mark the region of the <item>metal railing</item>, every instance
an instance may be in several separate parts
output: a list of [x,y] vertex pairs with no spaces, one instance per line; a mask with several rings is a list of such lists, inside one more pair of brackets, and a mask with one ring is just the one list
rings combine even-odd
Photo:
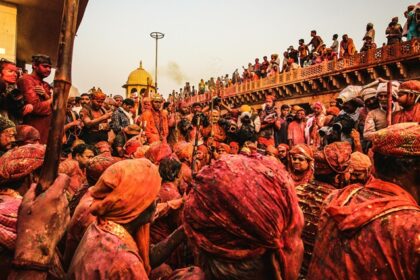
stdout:
[[247,93],[300,82],[336,73],[337,72],[349,71],[394,61],[415,56],[420,54],[420,40],[417,39],[376,49],[372,49],[366,52],[358,53],[347,58],[336,59],[329,61],[323,61],[322,63],[281,73],[261,79],[234,84],[228,87],[223,87],[216,91],[208,92],[183,99],[190,104],[197,102],[201,103],[210,101],[213,96],[218,96],[224,98],[243,95]]

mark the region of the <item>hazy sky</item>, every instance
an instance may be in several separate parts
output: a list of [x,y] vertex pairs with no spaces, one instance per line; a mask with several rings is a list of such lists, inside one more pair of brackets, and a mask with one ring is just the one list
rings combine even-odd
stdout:
[[159,91],[165,96],[174,89],[179,89],[187,81],[196,86],[201,78],[207,79],[227,74],[231,75],[234,70],[254,61],[254,58],[275,53],[282,54],[290,44],[297,47],[299,38],[304,38],[307,43],[310,39],[310,30],[316,29],[329,47],[333,33],[343,34],[347,33],[355,41],[357,49],[361,49],[366,24],[372,21],[376,30],[376,44],[381,45],[385,40],[385,28],[393,16],[398,16],[402,25],[405,23],[404,12],[408,5],[416,2],[403,0],[334,0],[315,1],[311,0],[290,1],[276,0],[214,0],[210,1],[198,0],[119,0],[90,0],[76,38],[73,61],[73,84],[83,93],[93,86],[99,86],[108,94],[123,94],[124,90],[121,86],[125,83],[130,72],[137,67],[142,59],[144,68],[154,77],[155,41],[149,35],[153,30],[165,33],[165,38],[159,41],[158,85]]

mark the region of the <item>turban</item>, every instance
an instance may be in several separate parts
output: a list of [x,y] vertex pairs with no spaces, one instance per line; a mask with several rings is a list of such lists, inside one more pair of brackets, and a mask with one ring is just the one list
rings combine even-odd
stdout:
[[371,87],[363,89],[361,93],[361,98],[362,96],[363,101],[365,101],[373,97],[376,97],[376,89],[374,87]]
[[314,156],[315,162],[315,174],[320,174],[326,175],[334,172],[337,173],[345,173],[348,169],[350,161],[352,150],[350,143],[346,142],[334,142],[324,147],[323,151],[317,151]]
[[0,166],[0,185],[4,185],[6,183],[16,181],[25,177],[33,172],[42,166],[44,159],[45,149],[45,145],[35,144],[29,144],[24,146],[18,147],[8,151],[0,158],[2,162]]
[[298,154],[303,156],[309,161],[313,161],[314,159],[313,151],[308,145],[304,144],[298,144],[294,146],[293,146],[290,151],[289,154]]
[[9,128],[14,128],[16,127],[14,123],[10,120],[2,116],[0,116],[0,133]]
[[119,159],[115,157],[111,157],[102,155],[98,155],[89,160],[86,168],[86,172],[87,180],[88,178],[90,184],[95,184],[106,169],[113,164],[119,161]]
[[372,138],[373,146],[373,151],[380,154],[384,155],[400,157],[407,156],[420,156],[420,125],[417,123],[411,122],[413,123],[400,123],[393,125],[389,126],[374,133]]
[[124,146],[125,155],[130,156],[136,152],[138,148],[142,146],[143,144],[140,138],[138,137],[133,137],[126,142]]
[[111,145],[106,141],[99,141],[99,142],[95,144],[95,146],[98,150],[100,155],[104,154],[111,155]]
[[141,130],[140,126],[139,126],[136,124],[132,124],[124,128],[125,133],[129,135],[136,135],[140,134]]
[[280,147],[284,147],[286,150],[287,151],[291,150],[290,149],[289,145],[282,143],[283,144],[279,144],[277,147],[278,150]]
[[152,101],[154,101],[163,102],[163,98],[159,93],[158,95],[157,93],[152,96]]
[[70,178],[70,183],[68,189],[67,189],[71,196],[72,196],[81,188],[84,183],[86,183],[86,177],[81,169],[80,169],[78,161],[70,159],[67,159],[60,163],[59,167],[58,172],[61,173],[68,175]]
[[158,142],[151,143],[149,148],[145,154],[145,157],[150,160],[153,164],[159,165],[160,161],[166,157],[170,156],[172,153],[172,151],[169,145],[165,142],[161,142],[157,141]]
[[372,163],[369,157],[366,155],[360,152],[355,152],[351,154],[350,165],[350,169],[358,171],[368,171],[372,167]]
[[349,102],[350,101],[358,97],[359,97],[362,87],[360,86],[356,86],[350,85],[345,88],[340,92],[338,97],[336,98],[342,100],[343,103]]
[[224,149],[226,153],[230,153],[230,146],[224,143],[219,143],[218,146],[218,148],[222,148]]
[[252,108],[248,105],[243,105],[240,107],[240,111],[243,112],[251,112],[252,110]]
[[276,156],[278,155],[278,151],[273,145],[269,145],[268,147],[267,145],[266,152],[272,155]]
[[305,110],[303,108],[297,105],[294,105],[292,108],[292,110],[298,112],[296,111],[300,111]]
[[[157,167],[147,159],[130,159],[117,162],[111,166],[104,172],[95,185],[90,190],[91,195],[94,199],[91,206],[91,213],[99,218],[99,220],[109,220],[119,224],[127,224],[134,220],[148,208],[155,200],[159,192],[161,184],[161,179]],[[135,237],[139,252],[144,264],[146,271],[150,271],[149,260],[149,252],[150,224],[145,224],[140,227]]]
[[190,164],[192,163],[192,158],[193,150],[194,148],[192,144],[188,142],[182,142],[174,147],[174,151],[177,156],[181,162],[185,162],[185,161]]
[[412,80],[401,83],[401,84],[399,88],[399,94],[403,93],[407,94],[409,93],[413,93],[416,97],[415,103],[417,103],[420,97],[420,81],[415,80]]
[[149,145],[144,145],[139,147],[138,147],[136,151],[133,155],[134,158],[144,158],[146,154],[150,147]]
[[265,98],[266,102],[274,101],[275,97],[272,95],[266,95]]
[[92,93],[93,100],[94,99],[106,99],[106,97],[105,93],[103,93],[101,89],[98,88],[97,90],[95,89]]
[[199,145],[197,149],[205,154],[208,154],[209,150],[208,152],[208,149],[206,145]]
[[340,113],[340,109],[338,107],[334,106],[330,107],[327,110],[327,114],[330,115],[336,116]]
[[39,131],[35,128],[29,125],[18,125],[16,128],[17,133],[16,138],[16,142],[23,144],[32,143],[40,140],[40,135]]
[[303,225],[303,218],[293,186],[293,182],[281,163],[274,162],[267,157],[250,157],[239,155],[228,155],[208,166],[204,167],[197,175],[193,184],[194,186],[184,207],[183,217],[185,233],[194,247],[205,254],[217,258],[218,262],[224,262],[228,263],[246,261],[263,256],[267,252],[272,253],[273,266],[278,279],[296,279],[302,258],[302,241],[300,237]]
[[[396,81],[392,81],[392,95],[394,98],[398,98],[398,91],[400,84],[400,83]],[[387,92],[387,89],[388,83],[380,83],[377,88],[376,90],[376,94],[382,93],[383,92]]]

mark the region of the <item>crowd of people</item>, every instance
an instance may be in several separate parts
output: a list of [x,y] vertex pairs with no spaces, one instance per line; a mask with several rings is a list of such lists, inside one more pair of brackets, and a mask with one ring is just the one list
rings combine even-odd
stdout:
[[0,278],[26,279],[231,279],[415,279],[418,274],[420,215],[418,186],[420,170],[420,81],[414,80],[401,82],[380,80],[362,87],[351,85],[342,90],[336,99],[326,104],[317,101],[309,107],[288,104],[268,94],[261,110],[245,104],[233,109],[217,97],[204,107],[197,102],[191,106],[184,102],[167,102],[158,94],[142,98],[109,97],[97,87],[77,98],[68,98],[59,174],[52,186],[39,196],[37,186],[41,174],[52,115],[52,89],[44,80],[51,73],[51,59],[44,55],[33,55],[32,72],[18,77],[16,64],[6,60],[0,61],[0,250]]
[[[185,86],[178,91],[174,90],[170,95],[182,99],[199,94],[203,94],[207,92],[219,92],[221,88],[226,88],[238,83],[257,80],[263,78],[274,76],[279,73],[288,72],[301,67],[306,67],[337,59],[348,58],[358,53],[354,40],[346,34],[342,34],[340,42],[338,33],[333,35],[331,44],[325,43],[323,39],[318,35],[316,30],[310,31],[310,39],[309,43],[305,43],[305,39],[299,39],[297,49],[292,44],[283,54],[282,63],[278,54],[271,54],[270,59],[265,55],[261,62],[259,58],[255,58],[254,63],[248,63],[247,67],[242,66],[242,75],[237,68],[230,77],[228,74],[216,78],[212,77],[208,80],[201,79],[196,89],[187,82]],[[394,45],[402,42],[404,37],[408,41],[420,37],[420,4],[415,5],[410,5],[404,13],[406,20],[404,27],[400,25],[398,17],[394,17],[386,28],[385,31],[387,42],[382,45]],[[375,40],[375,31],[373,23],[368,23],[361,47],[359,53],[365,52],[377,48],[377,44]]]

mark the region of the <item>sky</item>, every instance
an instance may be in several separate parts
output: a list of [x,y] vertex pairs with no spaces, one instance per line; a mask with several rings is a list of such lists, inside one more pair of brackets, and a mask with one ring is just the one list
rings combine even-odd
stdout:
[[405,23],[404,12],[409,4],[416,4],[412,1],[398,0],[323,0],[319,1],[307,0],[294,1],[272,0],[213,0],[209,1],[199,0],[90,0],[75,39],[73,59],[73,84],[82,94],[94,86],[99,87],[107,94],[125,94],[122,86],[127,80],[129,73],[138,67],[141,60],[144,67],[154,78],[155,52],[155,40],[148,35],[155,30],[164,33],[165,37],[159,41],[158,60],[158,90],[164,96],[184,86],[187,81],[196,86],[201,78],[207,79],[227,74],[231,75],[236,68],[240,69],[256,59],[274,53],[282,54],[291,45],[297,47],[300,37],[310,42],[310,31],[315,29],[329,47],[333,33],[339,34],[339,38],[346,33],[354,39],[357,49],[361,48],[366,24],[372,21],[376,30],[376,43],[380,46],[385,41],[385,29],[392,17],[398,16],[402,25]]

